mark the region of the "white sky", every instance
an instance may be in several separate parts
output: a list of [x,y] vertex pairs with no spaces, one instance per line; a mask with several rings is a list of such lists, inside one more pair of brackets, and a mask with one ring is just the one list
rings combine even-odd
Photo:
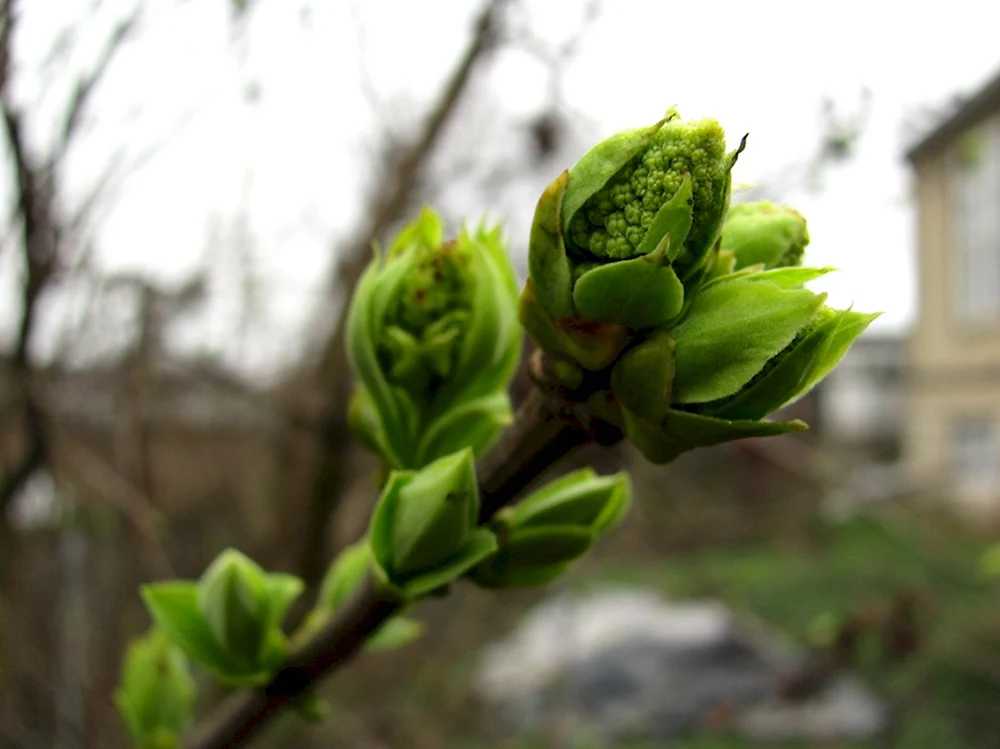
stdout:
[[[94,255],[103,268],[145,273],[177,285],[211,256],[221,268],[234,256],[233,219],[245,205],[254,294],[251,318],[242,321],[242,279],[215,272],[208,311],[178,329],[178,346],[215,352],[253,371],[268,372],[298,355],[323,298],[334,241],[350,234],[366,189],[364,166],[377,136],[377,117],[360,92],[359,69],[362,59],[397,128],[403,130],[439,90],[443,76],[465,45],[478,3],[454,0],[426,3],[398,0],[314,3],[308,25],[303,24],[298,1],[261,0],[244,45],[233,37],[228,0],[169,1],[149,2],[142,34],[125,48],[93,102],[88,133],[73,153],[67,177],[74,196],[80,195],[118,147],[133,155],[167,134],[170,143],[131,177],[95,230]],[[808,156],[818,141],[819,100],[828,95],[852,109],[864,85],[874,93],[872,118],[854,161],[826,172],[822,193],[789,199],[811,222],[810,263],[839,266],[842,272],[817,284],[836,306],[886,310],[875,330],[902,331],[913,315],[913,243],[901,125],[917,106],[939,104],[954,93],[973,91],[1000,68],[996,34],[1000,10],[980,0],[934,4],[891,2],[653,2],[649,0],[605,0],[599,21],[589,30],[563,80],[567,104],[581,115],[594,141],[618,129],[651,123],[673,104],[687,117],[714,116],[726,127],[733,145],[745,131],[751,136],[734,178],[749,183]],[[528,118],[544,100],[547,87],[539,64],[521,52],[506,52],[493,60],[485,84],[491,96],[516,118]],[[79,15],[50,11],[84,5],[85,0],[41,0],[27,11],[17,51],[25,70],[32,70],[59,30],[52,18],[71,25]],[[528,1],[533,26],[544,38],[557,40],[575,27],[579,2]],[[43,357],[57,345],[67,321],[81,314],[79,293],[49,298],[36,352]],[[0,259],[0,339],[8,341],[14,322],[16,267],[6,248]],[[535,189],[555,174],[531,177],[533,190],[513,192],[509,230],[524,231],[533,209]],[[28,74],[18,80],[20,100],[32,103],[43,89],[54,112],[61,90]],[[35,142],[44,142],[48,119],[33,120]],[[248,80],[260,84],[260,101],[246,103]],[[360,51],[354,15],[361,17],[366,33],[365,49]],[[470,204],[470,222],[493,207]],[[253,330],[246,340],[236,334],[244,323]],[[174,124],[187,113],[194,113],[175,134]]]

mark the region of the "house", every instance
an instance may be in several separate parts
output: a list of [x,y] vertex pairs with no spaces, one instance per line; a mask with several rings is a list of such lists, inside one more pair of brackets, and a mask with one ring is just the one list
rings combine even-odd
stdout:
[[824,443],[830,447],[847,449],[878,461],[892,461],[899,457],[903,424],[905,384],[907,380],[907,339],[901,335],[868,333],[854,343],[843,359],[818,388],[818,420]]
[[919,293],[918,315],[909,344],[910,372],[907,385],[904,425],[904,459],[911,477],[930,492],[943,492],[970,509],[1000,513],[1000,79],[1000,75],[962,103],[905,153],[915,175]]

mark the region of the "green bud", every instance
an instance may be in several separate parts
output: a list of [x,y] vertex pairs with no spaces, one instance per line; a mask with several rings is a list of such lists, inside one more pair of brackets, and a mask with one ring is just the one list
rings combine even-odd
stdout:
[[370,538],[372,555],[385,582],[411,596],[423,595],[449,582],[495,549],[493,534],[477,527],[479,499],[472,451],[468,448],[455,454],[441,458],[417,472],[394,472],[390,477],[372,516]]
[[536,585],[551,581],[567,570],[571,562],[586,553],[594,542],[594,533],[586,528],[570,526],[556,526],[552,527],[525,528],[512,533],[503,543],[497,552],[481,562],[469,574],[470,578],[480,586],[491,588],[520,587]]
[[589,530],[596,534],[603,533],[615,525],[624,515],[630,503],[631,491],[628,474],[623,472],[608,476],[599,476],[589,467],[570,473],[547,484],[513,507],[502,512],[501,521],[507,528],[515,530],[531,527],[576,527]]
[[571,562],[587,552],[596,538],[618,523],[625,514],[630,503],[631,490],[627,474],[621,473],[610,476],[597,476],[592,469],[584,468],[557,479],[531,494],[516,506],[502,511],[493,522],[499,541],[499,549],[469,572],[469,576],[481,586],[494,588],[536,585],[551,581],[567,570]]
[[153,629],[141,638],[136,638],[129,646],[123,665],[120,685],[115,698],[119,712],[135,744],[143,749],[169,749],[180,745],[180,736],[190,719],[196,690],[186,657],[160,630]]
[[597,370],[607,367],[627,344],[632,333],[666,325],[680,316],[686,298],[719,264],[718,239],[730,196],[731,170],[742,147],[727,155],[723,130],[715,120],[685,122],[672,110],[665,119],[650,127],[619,133],[598,144],[569,172],[554,180],[537,204],[529,245],[530,281],[522,297],[521,322],[539,346],[551,354],[574,360],[586,369]]
[[198,602],[204,616],[216,638],[228,652],[247,664],[257,662],[267,641],[270,603],[267,593],[265,579],[266,573],[256,564],[236,550],[230,549],[222,553],[205,572],[198,586]]
[[762,264],[766,269],[800,265],[806,247],[810,241],[805,218],[791,207],[774,205],[768,201],[733,205],[729,210],[722,232],[722,248],[733,253],[735,260],[735,269]]
[[205,572],[200,581],[170,581],[145,585],[140,592],[155,622],[168,638],[194,660],[212,670],[223,682],[233,685],[258,685],[267,681],[284,657],[286,640],[281,628],[282,620],[290,605],[302,592],[303,582],[292,575],[265,572],[252,561],[236,550],[230,549],[222,553]]
[[445,242],[440,218],[427,208],[419,218],[402,230],[383,257],[376,257],[361,278],[351,302],[347,332],[347,349],[359,385],[350,412],[352,428],[365,445],[377,450],[390,468],[416,468],[467,445],[480,454],[512,416],[505,392],[520,355],[521,335],[516,316],[516,280],[498,229],[463,230],[457,239]]
[[369,544],[366,539],[349,546],[341,551],[331,564],[322,582],[318,599],[320,605],[332,611],[337,609],[351,596],[363,579],[370,566],[371,556]]

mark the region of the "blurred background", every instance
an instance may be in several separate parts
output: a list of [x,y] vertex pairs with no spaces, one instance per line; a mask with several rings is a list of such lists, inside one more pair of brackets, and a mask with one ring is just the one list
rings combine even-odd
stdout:
[[[503,222],[519,272],[525,276],[527,231],[540,189],[602,136],[655,121],[672,104],[686,117],[716,116],[734,142],[750,133],[737,168],[735,200],[772,200],[796,205],[810,220],[809,264],[842,269],[816,283],[833,305],[885,311],[825,384],[792,408],[812,424],[804,435],[743,442],[686,455],[666,468],[647,467],[628,449],[581,452],[572,461],[632,470],[638,497],[628,521],[567,577],[544,589],[496,594],[465,586],[418,609],[426,637],[398,653],[364,656],[322,687],[333,708],[321,724],[284,715],[254,747],[662,747],[733,749],[752,746],[937,748],[1000,747],[1000,78],[995,12],[972,0],[936,7],[897,3],[653,3],[631,0],[348,1],[288,0],[0,0],[0,580],[0,748],[104,749],[128,746],[112,701],[125,644],[149,625],[136,588],[147,580],[196,576],[227,545],[316,584],[335,551],[361,534],[376,492],[375,464],[345,433],[350,379],[343,349],[342,309],[371,249],[428,203],[450,223]],[[221,694],[203,678],[199,710],[207,711]]]

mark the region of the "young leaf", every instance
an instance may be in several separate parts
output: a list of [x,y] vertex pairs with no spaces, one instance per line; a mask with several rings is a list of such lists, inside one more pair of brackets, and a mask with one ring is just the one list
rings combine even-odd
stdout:
[[722,283],[703,290],[696,295],[685,317],[670,333],[677,345],[673,400],[677,403],[703,403],[733,394],[760,372],[771,358],[787,346],[822,306],[825,296],[802,289],[784,289],[776,284],[750,281],[744,278],[728,283]]
[[466,545],[461,552],[451,559],[444,562],[434,569],[406,580],[401,586],[408,597],[415,598],[423,596],[448,584],[459,577],[472,567],[494,552],[497,548],[496,538],[490,531],[478,527],[470,535]]
[[245,673],[245,668],[234,660],[219,642],[198,606],[197,583],[185,581],[172,581],[144,585],[140,590],[145,603],[155,622],[168,638],[191,658],[219,674],[236,674]]

